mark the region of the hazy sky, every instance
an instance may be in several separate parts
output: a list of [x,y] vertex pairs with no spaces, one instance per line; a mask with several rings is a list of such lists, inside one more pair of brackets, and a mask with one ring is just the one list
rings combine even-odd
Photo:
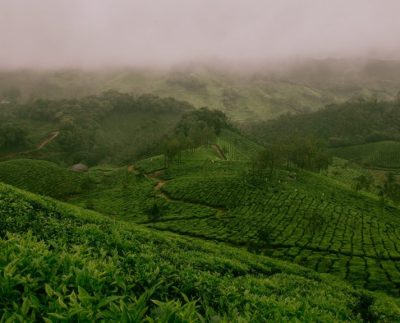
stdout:
[[163,0],[0,0],[0,67],[52,67],[78,66],[94,67],[108,65],[175,64],[181,62],[217,59],[230,62],[251,62],[278,59],[313,57],[366,56],[400,58],[400,0]]

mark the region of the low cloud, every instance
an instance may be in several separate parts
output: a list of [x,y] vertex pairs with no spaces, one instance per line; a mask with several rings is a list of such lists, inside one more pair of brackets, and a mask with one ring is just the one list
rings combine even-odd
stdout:
[[400,21],[398,17],[400,10],[400,1],[393,0],[233,0],[58,0],[0,0],[0,68],[30,67],[48,68],[65,67],[88,67],[153,65],[164,66],[185,62],[218,60],[235,63],[251,63],[275,60],[287,60],[308,57],[314,58],[337,57],[367,57],[396,59],[400,57]]

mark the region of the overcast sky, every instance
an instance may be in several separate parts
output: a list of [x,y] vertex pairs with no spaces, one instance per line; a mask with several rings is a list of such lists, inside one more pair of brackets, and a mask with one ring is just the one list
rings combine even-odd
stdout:
[[395,58],[400,58],[400,0],[164,0],[0,0],[0,67],[87,67],[154,64],[175,64],[181,62],[218,59],[229,62],[251,62],[280,59],[311,57],[315,58],[361,56]]

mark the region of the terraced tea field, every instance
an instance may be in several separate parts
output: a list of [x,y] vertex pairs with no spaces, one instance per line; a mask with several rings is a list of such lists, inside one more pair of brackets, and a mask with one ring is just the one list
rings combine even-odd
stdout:
[[400,317],[400,305],[398,300],[388,296],[357,289],[333,276],[321,275],[303,267],[227,246],[150,230],[132,223],[112,220],[97,213],[18,190],[10,186],[0,184],[0,260],[0,322],[66,321],[81,322],[106,321],[123,322],[261,322],[266,320],[274,322],[290,321],[311,322],[362,322],[371,318],[376,322],[397,322]]
[[[216,172],[203,170],[200,174],[186,168],[186,176],[176,176],[171,172],[172,179],[160,188],[169,198],[224,210],[219,215],[202,218],[184,219],[152,223],[151,226],[158,229],[219,241],[225,241],[237,246],[252,248],[259,248],[265,253],[274,257],[290,260],[322,272],[331,273],[348,280],[357,286],[375,290],[382,290],[398,296],[400,284],[400,210],[391,206],[382,206],[379,201],[367,196],[355,193],[322,176],[309,173],[294,174],[282,172],[278,181],[255,187],[248,183],[243,176],[232,170],[218,176]],[[175,174],[184,173],[183,169],[177,170]]]
[[146,211],[155,203],[161,207],[162,221],[168,221],[181,218],[196,218],[209,217],[215,215],[216,211],[212,208],[196,204],[179,201],[165,201],[153,188],[155,182],[151,177],[141,174],[132,167],[122,167],[120,168],[111,168],[106,172],[94,169],[89,171],[89,175],[92,181],[92,185],[84,192],[68,200],[71,203],[85,208],[94,210],[113,217],[143,223],[150,221]]
[[251,140],[250,140],[235,132],[224,129],[218,137],[216,142],[221,148],[228,160],[235,161],[239,160],[246,161],[250,160],[250,159],[263,149],[263,147]]
[[28,159],[17,159],[1,162],[0,163],[0,182],[4,182],[29,191],[40,194],[60,198],[65,198],[70,195],[80,193],[87,184],[88,186],[88,179],[85,174],[77,173],[65,168],[61,167],[54,163],[45,161]]

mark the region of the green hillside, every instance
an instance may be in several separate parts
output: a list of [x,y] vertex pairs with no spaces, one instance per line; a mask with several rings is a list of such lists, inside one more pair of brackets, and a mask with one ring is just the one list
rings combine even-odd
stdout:
[[224,111],[234,120],[262,120],[274,118],[288,112],[294,113],[318,110],[328,104],[345,102],[351,100],[376,98],[382,101],[393,100],[400,86],[399,61],[378,61],[328,60],[311,60],[287,66],[280,65],[273,69],[260,66],[254,69],[249,67],[247,72],[238,69],[210,66],[204,64],[180,65],[168,70],[140,69],[129,69],[94,71],[66,70],[52,71],[0,71],[0,98],[8,93],[17,93],[20,103],[35,98],[61,99],[83,97],[89,95],[95,95],[110,89],[128,93],[142,94],[149,93],[162,97],[171,97],[188,102],[197,107],[206,106]]
[[23,159],[14,159],[0,163],[0,181],[38,194],[59,198],[64,198],[74,194],[80,193],[89,183],[88,178],[83,174],[74,172],[70,170],[61,167],[53,163],[39,160]]
[[0,121],[0,159],[21,158],[29,158],[49,160],[64,165],[70,165],[81,162],[91,165],[102,163],[124,164],[139,157],[155,155],[159,149],[161,139],[171,133],[183,114],[195,109],[190,104],[170,98],[162,98],[150,95],[136,96],[109,91],[97,96],[91,96],[78,99],[58,100],[46,100],[42,99],[3,108],[10,110],[10,114]]
[[399,294],[400,270],[397,263],[399,259],[400,209],[382,204],[377,197],[356,193],[347,186],[324,176],[306,172],[290,172],[280,171],[274,180],[253,184],[246,174],[244,163],[217,162],[206,166],[182,165],[169,169],[160,189],[169,200],[195,204],[204,207],[214,208],[216,215],[200,218],[182,218],[174,220],[160,220],[149,225],[155,228],[192,236],[221,241],[267,254],[271,256],[290,260],[321,272],[332,273],[350,281],[355,285],[374,290],[381,290],[395,295]]
[[264,320],[279,321],[299,321],[350,322],[373,321],[392,322],[400,319],[400,305],[397,300],[383,295],[357,290],[331,276],[317,274],[301,267],[262,256],[258,256],[230,247],[153,231],[125,222],[110,220],[98,214],[18,190],[4,184],[0,184],[0,299],[0,321],[150,321],[173,322],[230,321],[251,322]]
[[337,148],[332,150],[332,153],[339,157],[354,161],[363,165],[371,167],[391,168],[400,168],[400,142],[396,141],[379,141],[381,142],[367,143],[368,144],[350,146]]

